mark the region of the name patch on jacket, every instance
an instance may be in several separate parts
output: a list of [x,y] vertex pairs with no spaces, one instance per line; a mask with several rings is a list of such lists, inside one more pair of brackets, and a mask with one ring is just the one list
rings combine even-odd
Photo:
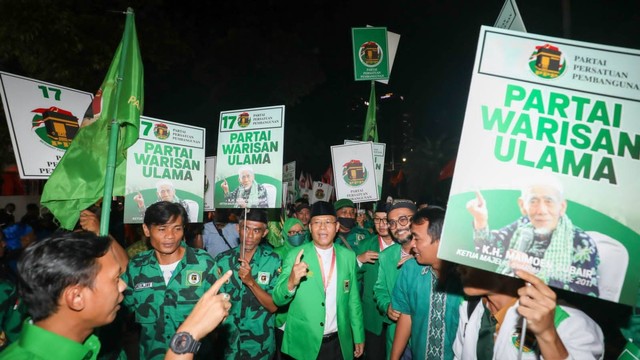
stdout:
[[185,282],[186,281],[185,285],[188,286],[201,286],[202,282],[202,271],[188,270],[186,272]]
[[148,288],[152,288],[153,287],[153,283],[151,282],[145,282],[143,283],[139,283],[135,284],[134,289],[135,290],[140,290]]

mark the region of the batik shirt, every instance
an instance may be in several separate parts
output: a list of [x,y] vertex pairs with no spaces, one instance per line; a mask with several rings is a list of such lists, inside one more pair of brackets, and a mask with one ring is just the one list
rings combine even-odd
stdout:
[[411,259],[402,266],[392,296],[392,307],[403,314],[411,316],[411,342],[410,346],[414,359],[453,359],[452,348],[455,338],[459,320],[459,306],[463,302],[462,287],[460,283],[456,278],[450,277],[445,285],[439,284],[431,267],[418,264],[415,260]]
[[[176,267],[169,281],[166,285],[154,250],[142,252],[130,260],[127,270],[122,277],[127,286],[123,303],[126,308],[135,314],[135,321],[141,325],[140,346],[140,359],[163,359],[168,348],[171,339],[179,326],[188,316],[199,299],[212,285],[216,281],[212,271],[214,263],[212,258],[206,251],[189,247],[184,242],[180,245],[186,249],[184,255]],[[197,355],[202,356],[207,348],[206,339]]]
[[[232,306],[226,320],[216,330],[219,346],[225,346],[225,359],[270,359],[275,351],[275,340],[274,336],[275,322],[275,316],[262,306],[253,293],[241,281],[238,274],[240,264],[238,260],[241,256],[240,247],[218,254],[215,260],[215,267],[216,277],[221,277],[227,270],[234,270],[229,282],[221,286],[220,293],[229,293]],[[281,258],[266,245],[259,245],[250,262],[251,274],[258,285],[269,294],[271,294],[281,271]]]

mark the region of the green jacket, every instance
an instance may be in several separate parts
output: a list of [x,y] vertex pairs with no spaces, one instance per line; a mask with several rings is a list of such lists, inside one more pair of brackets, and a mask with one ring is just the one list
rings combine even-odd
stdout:
[[[232,305],[227,318],[215,331],[219,341],[216,345],[220,344],[224,349],[224,355],[226,359],[270,359],[275,351],[274,322],[274,315],[262,306],[256,297],[242,282],[238,274],[240,253],[240,246],[219,254],[215,259],[215,269],[217,278],[231,269],[233,274],[228,282],[222,285],[219,292],[229,294]],[[250,262],[252,276],[264,291],[271,294],[273,287],[276,283],[281,270],[281,261],[269,245],[260,244]]]
[[[365,229],[358,227],[353,227],[350,232],[345,234],[339,232],[334,242],[339,245],[348,248],[350,247],[356,254],[360,254],[360,243],[370,237],[371,237],[371,233]],[[348,245],[350,246],[345,245],[345,240]]]
[[11,345],[0,354],[0,359],[5,360],[34,360],[45,359],[92,360],[96,360],[101,346],[99,339],[94,335],[90,335],[82,344],[57,334],[50,332],[31,323],[31,319],[27,319],[23,324],[21,333],[19,339]]
[[[362,296],[364,323],[364,329],[377,335],[381,335],[384,318],[386,318],[386,312],[381,312],[378,308],[374,296],[374,286],[378,277],[379,260],[374,263],[363,263],[359,270],[361,277],[363,291]],[[380,243],[379,236],[375,234],[359,244],[359,254],[370,251],[380,252]]]
[[[279,255],[282,261],[284,261],[287,255],[291,252],[295,252],[296,256],[299,250],[299,247],[295,247],[285,240],[283,246],[274,249],[273,252]],[[281,328],[286,322],[288,311],[289,304],[280,306],[276,312],[275,323],[276,328]],[[306,239],[305,242],[299,246],[301,246],[308,242]],[[309,233],[307,232],[307,238]]]
[[[168,348],[170,340],[179,326],[190,313],[198,300],[213,284],[215,280],[213,268],[214,260],[205,250],[190,248],[183,241],[181,246],[185,247],[185,254],[178,264],[167,286],[166,285],[153,249],[140,253],[130,260],[126,271],[122,276],[123,281],[127,284],[124,294],[123,305],[131,312],[135,313],[135,321],[141,325],[140,344],[140,358],[145,360],[156,359],[163,359]],[[208,344],[205,340],[198,355],[206,354]]]
[[0,347],[1,350],[19,338],[23,321],[27,316],[27,312],[26,308],[21,300],[19,300],[16,287],[13,282],[6,279],[0,280],[0,332],[2,332],[6,338],[6,342]]
[[[308,274],[294,291],[293,294],[289,292],[287,283],[298,252],[294,251],[289,252],[284,262],[283,271],[277,283],[273,293],[273,300],[278,307],[289,303],[289,315],[287,319],[282,346],[283,352],[298,360],[317,359],[322,340],[326,312],[324,307],[325,291],[314,243],[306,243],[298,247],[304,251],[303,261],[307,263],[309,267]],[[353,349],[355,343],[364,343],[364,334],[361,302],[357,285],[357,266],[354,252],[340,246],[334,246],[336,254],[337,278],[337,319],[338,335],[344,359],[351,360],[353,356]]]
[[378,261],[379,267],[377,280],[374,286],[374,301],[378,309],[383,316],[383,321],[389,325],[386,332],[387,354],[387,359],[389,359],[391,351],[393,340],[395,333],[396,323],[390,320],[387,315],[387,309],[391,301],[393,290],[400,271],[397,265],[400,259],[401,251],[401,246],[396,243],[387,248],[380,253]]

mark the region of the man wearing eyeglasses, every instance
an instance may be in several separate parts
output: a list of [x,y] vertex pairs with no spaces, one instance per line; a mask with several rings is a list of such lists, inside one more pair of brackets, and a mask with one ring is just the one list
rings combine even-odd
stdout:
[[216,329],[218,346],[224,349],[224,359],[270,359],[275,352],[275,339],[274,335],[275,323],[274,311],[278,310],[272,299],[271,293],[281,271],[281,262],[279,256],[268,246],[260,242],[267,234],[267,215],[263,210],[251,209],[246,213],[246,221],[243,215],[238,225],[238,231],[240,235],[240,246],[222,253],[215,258],[215,270],[217,278],[229,270],[233,270],[233,274],[228,282],[221,287],[221,291],[230,295],[232,305],[227,320]]
[[[377,305],[378,311],[385,315],[385,321],[388,325],[386,333],[386,348],[387,358],[390,357],[393,340],[396,328],[396,322],[400,316],[400,312],[393,308],[391,303],[392,293],[402,266],[408,260],[414,258],[411,254],[411,219],[416,212],[416,206],[412,201],[403,199],[396,199],[390,206],[387,215],[387,219],[388,229],[393,239],[399,246],[390,246],[379,254],[379,261],[378,277],[374,287],[374,298]],[[407,349],[406,357],[410,358],[410,350]]]
[[368,252],[374,253],[376,257],[360,264],[359,272],[361,276],[362,286],[363,290],[362,297],[365,333],[367,348],[365,355],[365,359],[386,359],[385,335],[387,326],[384,321],[386,317],[386,312],[379,311],[374,296],[374,286],[377,280],[379,267],[378,254],[388,247],[395,245],[388,228],[387,219],[387,212],[388,204],[382,201],[377,204],[373,219],[376,233],[365,240],[360,245],[361,254]]
[[350,360],[363,354],[364,348],[364,333],[361,302],[357,284],[356,263],[355,254],[343,247],[334,245],[334,239],[341,225],[337,222],[335,208],[329,202],[319,201],[312,205],[310,227],[312,242],[301,245],[298,250],[291,251],[284,260],[283,272],[277,283],[273,292],[273,298],[276,305],[281,306],[289,304],[289,311],[284,332],[282,353],[292,358],[301,360],[322,359],[345,359]]

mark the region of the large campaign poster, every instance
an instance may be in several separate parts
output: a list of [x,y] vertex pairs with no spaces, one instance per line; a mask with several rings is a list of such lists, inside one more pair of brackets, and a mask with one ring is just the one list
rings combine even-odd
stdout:
[[379,199],[378,191],[374,168],[373,146],[371,142],[362,142],[360,143],[331,146],[332,162],[332,166],[334,173],[335,190],[337,199],[341,199],[346,198],[351,200],[355,203],[374,201]]
[[221,112],[220,116],[218,140],[215,191],[215,208],[280,208],[282,203],[282,183],[284,132],[284,120],[285,106],[277,106],[227,111]]
[[205,167],[205,129],[188,125],[142,116],[140,122],[139,140],[128,149],[127,158],[126,191],[124,217],[124,223],[142,223],[147,206],[159,201],[170,201],[179,203],[185,208],[190,222],[203,222],[203,202]]
[[640,173],[640,51],[486,27],[482,27],[480,36],[457,160],[439,252],[440,258],[511,276],[516,269],[523,269],[536,274],[551,286],[626,304],[635,304],[640,268],[633,262],[633,255],[640,253],[640,212],[636,209],[640,199],[637,182]]
[[57,85],[2,72],[0,72],[1,95],[19,173],[22,179],[47,179],[69,146],[80,126],[81,121],[93,98],[91,93],[80,91]]

